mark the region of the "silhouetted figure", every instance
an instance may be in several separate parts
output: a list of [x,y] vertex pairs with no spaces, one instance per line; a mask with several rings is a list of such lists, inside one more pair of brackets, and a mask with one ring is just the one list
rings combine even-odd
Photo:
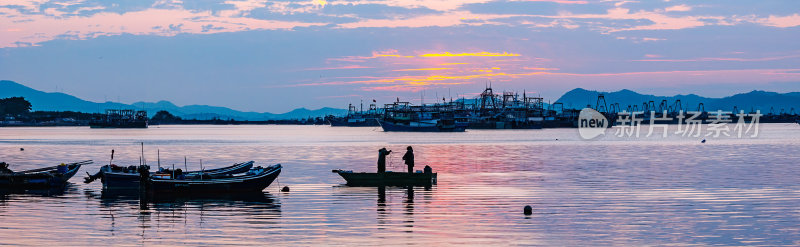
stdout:
[[385,148],[383,148],[379,150],[378,167],[378,173],[384,173],[386,170],[386,156],[390,154],[392,151]]
[[7,167],[10,165],[4,162],[0,162],[0,173],[12,173],[14,172]]
[[407,151],[402,158],[405,162],[405,163],[408,167],[408,173],[413,173],[414,163],[414,157],[413,150],[411,146],[407,146]]
[[423,170],[424,172],[424,173],[428,174],[432,173],[432,168],[430,166],[426,165]]
[[140,175],[140,181],[143,182],[147,182],[150,177],[150,175],[149,166],[144,165],[140,165],[137,169],[137,171]]

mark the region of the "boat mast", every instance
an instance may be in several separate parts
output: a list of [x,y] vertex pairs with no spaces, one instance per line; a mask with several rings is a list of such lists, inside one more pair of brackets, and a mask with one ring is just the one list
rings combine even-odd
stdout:
[[146,161],[144,157],[143,142],[141,142],[141,165],[146,165]]

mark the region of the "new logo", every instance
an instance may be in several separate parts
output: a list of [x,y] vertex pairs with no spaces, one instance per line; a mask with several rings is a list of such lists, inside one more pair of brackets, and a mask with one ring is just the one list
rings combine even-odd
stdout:
[[580,111],[578,122],[579,126],[578,127],[580,136],[584,139],[587,140],[593,139],[601,135],[605,135],[606,130],[610,124],[608,119],[604,115],[597,111],[593,109],[589,108],[585,108]]

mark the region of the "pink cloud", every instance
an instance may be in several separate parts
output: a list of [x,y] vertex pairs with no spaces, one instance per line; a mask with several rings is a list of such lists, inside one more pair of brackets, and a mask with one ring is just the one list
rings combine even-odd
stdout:
[[121,14],[109,12],[104,12],[88,16],[32,15],[21,14],[18,10],[0,7],[0,13],[6,15],[0,19],[0,26],[5,27],[0,33],[0,47],[13,47],[18,42],[30,43],[34,44],[54,39],[58,37],[68,37],[74,39],[94,38],[100,36],[124,34],[173,36],[179,33],[214,33],[256,30],[290,29],[297,27],[305,27],[325,24],[323,23],[308,23],[288,21],[265,20],[242,17],[216,15],[209,11],[203,12],[195,12],[183,9],[149,9]]
[[308,71],[317,70],[334,70],[353,69],[363,69],[374,68],[360,65],[347,65],[345,66],[333,67],[313,68],[303,69],[306,70],[310,70]]
[[517,1],[532,2],[552,2],[562,4],[586,4],[590,3],[588,1],[576,0],[519,0]]
[[692,9],[693,8],[689,6],[684,4],[680,4],[682,5],[678,5],[672,6],[665,8],[665,11],[668,12],[682,12],[691,11]]
[[795,13],[795,14],[788,16],[776,16],[770,15],[768,18],[760,20],[761,23],[765,25],[770,26],[784,28],[800,26],[800,14]]
[[776,56],[772,57],[750,58],[737,58],[715,57],[700,58],[688,59],[648,59],[634,60],[632,61],[649,62],[698,62],[721,61],[726,61],[749,62],[756,62],[771,61],[788,59],[795,58],[800,58],[800,54],[794,54],[796,55]]

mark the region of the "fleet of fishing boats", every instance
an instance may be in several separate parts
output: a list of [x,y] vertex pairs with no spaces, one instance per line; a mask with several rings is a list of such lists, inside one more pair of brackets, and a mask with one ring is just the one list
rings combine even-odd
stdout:
[[468,129],[539,129],[545,127],[573,127],[577,122],[577,112],[557,108],[561,104],[553,104],[550,109],[545,109],[542,97],[530,97],[524,92],[520,94],[513,92],[503,92],[503,94],[495,94],[491,87],[487,87],[476,99],[462,99],[448,101],[444,98],[434,103],[416,105],[398,100],[379,108],[374,104],[370,104],[368,110],[358,109],[350,105],[347,115],[342,117],[330,116],[326,118],[329,124],[334,127],[344,126],[351,127],[380,126],[385,132],[462,132]]
[[[152,194],[165,195],[226,195],[238,193],[260,192],[272,184],[279,176],[283,167],[280,163],[264,167],[254,165],[254,161],[242,162],[223,167],[206,170],[186,171],[180,169],[160,167],[152,174],[149,167],[142,158],[139,165],[129,166],[118,166],[113,163],[114,150],[108,165],[104,165],[94,174],[87,173],[83,183],[91,183],[97,180],[101,181],[104,191],[135,190]],[[0,162],[0,190],[51,189],[64,187],[83,165],[93,164],[91,160],[78,162],[31,170],[15,172],[7,168],[8,164]],[[436,183],[437,175],[427,168],[425,172],[419,171],[415,173],[395,172],[388,171],[377,173],[356,172],[340,170],[335,170],[346,182],[350,186],[431,186]]]

